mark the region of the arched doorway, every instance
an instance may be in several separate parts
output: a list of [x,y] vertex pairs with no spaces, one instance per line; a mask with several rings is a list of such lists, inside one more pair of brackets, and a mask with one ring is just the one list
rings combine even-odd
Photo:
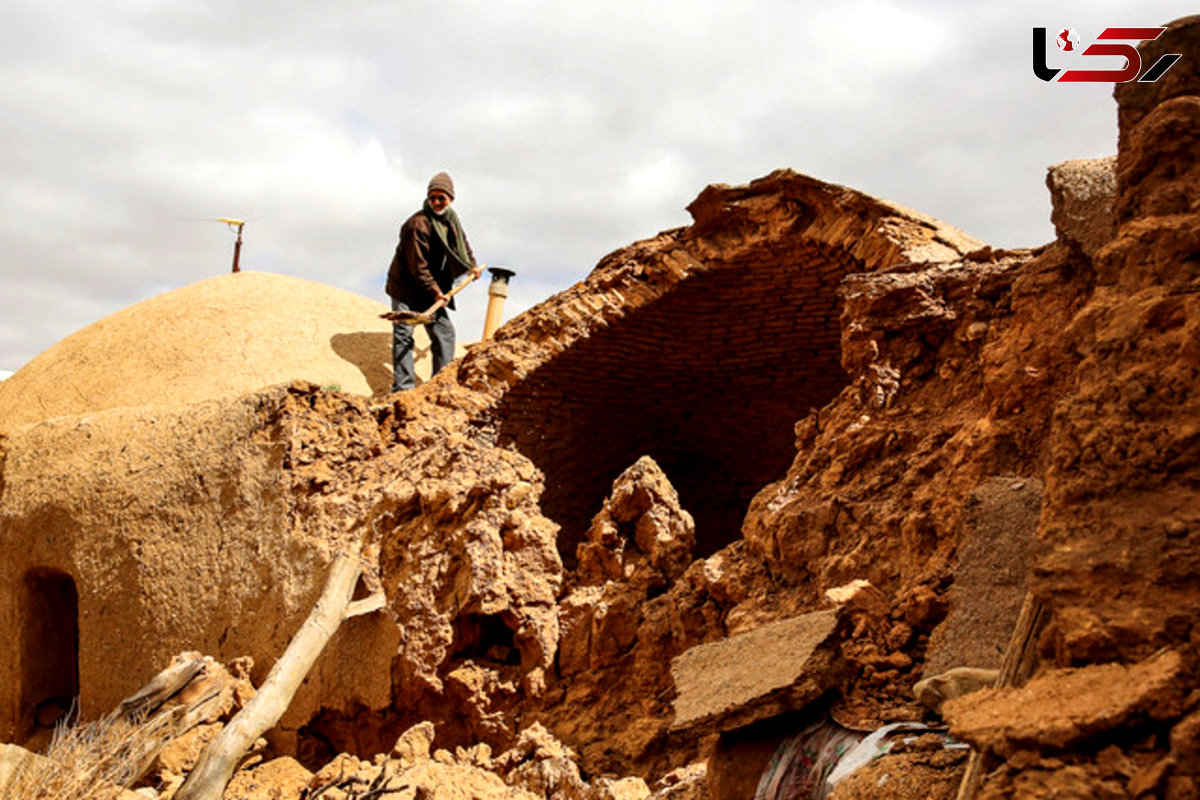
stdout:
[[79,665],[78,593],[74,579],[65,572],[48,569],[34,569],[26,573],[23,583],[21,651],[21,724],[29,734],[40,727],[50,727],[72,708],[79,694]]

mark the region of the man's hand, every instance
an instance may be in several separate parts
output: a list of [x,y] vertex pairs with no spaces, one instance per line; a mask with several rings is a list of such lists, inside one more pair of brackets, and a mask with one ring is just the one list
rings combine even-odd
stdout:
[[472,277],[472,280],[477,279],[482,275],[483,270],[482,266],[477,265],[470,268],[470,273]]

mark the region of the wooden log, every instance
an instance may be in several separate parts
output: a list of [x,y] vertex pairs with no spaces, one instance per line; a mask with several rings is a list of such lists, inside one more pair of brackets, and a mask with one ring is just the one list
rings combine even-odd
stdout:
[[195,678],[206,667],[203,657],[196,655],[195,657],[187,658],[163,670],[135,693],[121,702],[106,719],[110,723],[120,719],[131,721],[148,717]]
[[224,790],[240,760],[258,738],[276,724],[288,707],[298,688],[345,617],[361,571],[357,552],[338,556],[333,563],[323,592],[309,615],[252,699],[206,748],[176,795],[176,800],[221,800]]
[[120,723],[126,723],[137,728],[139,732],[126,743],[125,761],[128,766],[128,784],[143,777],[153,764],[155,759],[172,741],[207,719],[215,718],[220,706],[222,689],[219,685],[211,688],[207,693],[184,704],[164,710],[164,705],[176,698],[179,693],[198,678],[202,678],[208,662],[198,654],[183,659],[163,670],[132,695],[122,701],[100,724],[106,729]]
[[375,612],[383,609],[386,605],[386,596],[382,591],[378,591],[363,599],[350,603],[346,610],[345,617],[347,619]]
[[[996,688],[1003,688],[1022,685],[1029,680],[1036,664],[1036,649],[1037,639],[1048,622],[1049,609],[1031,593],[1027,593],[1003,659]],[[974,800],[985,777],[999,765],[999,760],[994,754],[972,749],[956,800]]]

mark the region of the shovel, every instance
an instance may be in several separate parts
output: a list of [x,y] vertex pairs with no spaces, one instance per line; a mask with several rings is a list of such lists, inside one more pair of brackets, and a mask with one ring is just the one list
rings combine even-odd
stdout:
[[[390,311],[379,315],[383,318],[400,324],[417,325],[427,325],[433,323],[433,316],[438,310],[449,302],[453,297],[476,279],[475,275],[468,273],[468,277],[446,294],[444,299],[436,302],[424,312],[418,312],[407,310]],[[479,265],[481,270],[485,265]]]

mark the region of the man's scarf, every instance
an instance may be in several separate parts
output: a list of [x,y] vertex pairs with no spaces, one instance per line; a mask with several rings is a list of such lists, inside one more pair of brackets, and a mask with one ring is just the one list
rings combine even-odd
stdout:
[[424,204],[424,210],[431,223],[433,229],[443,246],[446,252],[459,262],[461,269],[451,271],[460,275],[469,270],[474,264],[467,251],[465,235],[458,217],[453,208],[447,207],[441,216],[434,212],[427,199]]

